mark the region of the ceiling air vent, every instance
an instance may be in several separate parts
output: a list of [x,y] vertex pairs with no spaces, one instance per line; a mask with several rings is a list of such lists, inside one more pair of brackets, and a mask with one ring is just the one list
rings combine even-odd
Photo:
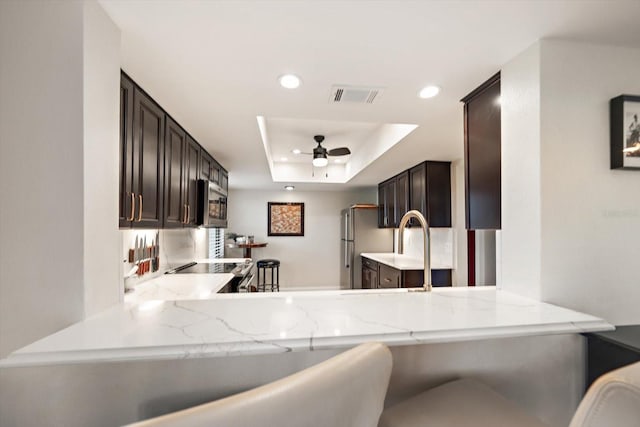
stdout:
[[351,103],[372,104],[375,100],[375,99],[380,97],[384,88],[366,87],[340,85],[332,86],[329,102],[332,103]]

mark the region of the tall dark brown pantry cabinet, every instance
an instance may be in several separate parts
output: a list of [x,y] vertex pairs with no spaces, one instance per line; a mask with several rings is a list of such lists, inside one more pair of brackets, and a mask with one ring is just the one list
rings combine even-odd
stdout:
[[464,127],[466,218],[466,228],[470,230],[491,229],[501,229],[501,118],[500,95],[500,73],[498,73],[462,99],[464,106]]

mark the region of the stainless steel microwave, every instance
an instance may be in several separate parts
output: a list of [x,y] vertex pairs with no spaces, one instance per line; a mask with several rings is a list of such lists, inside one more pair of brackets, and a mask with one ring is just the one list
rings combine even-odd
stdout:
[[197,180],[197,208],[197,224],[204,227],[219,228],[227,228],[227,191],[212,181],[206,180]]

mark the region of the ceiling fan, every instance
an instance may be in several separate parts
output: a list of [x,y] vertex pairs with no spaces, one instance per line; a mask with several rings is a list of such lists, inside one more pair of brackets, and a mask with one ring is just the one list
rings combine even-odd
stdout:
[[329,150],[328,150],[320,144],[326,139],[323,135],[315,135],[314,138],[315,142],[319,145],[313,149],[313,153],[303,153],[306,154],[313,154],[313,159],[312,164],[316,167],[322,167],[327,166],[328,162],[327,156],[342,156],[351,154],[350,148],[345,147],[341,147]]

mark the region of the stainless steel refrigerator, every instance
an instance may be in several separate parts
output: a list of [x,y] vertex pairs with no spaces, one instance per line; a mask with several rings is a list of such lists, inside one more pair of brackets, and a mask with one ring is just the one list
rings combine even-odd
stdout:
[[362,289],[362,267],[360,253],[393,252],[394,247],[393,240],[393,229],[385,228],[378,228],[378,206],[359,204],[350,207],[342,211],[341,240],[341,266],[340,283],[341,289]]

